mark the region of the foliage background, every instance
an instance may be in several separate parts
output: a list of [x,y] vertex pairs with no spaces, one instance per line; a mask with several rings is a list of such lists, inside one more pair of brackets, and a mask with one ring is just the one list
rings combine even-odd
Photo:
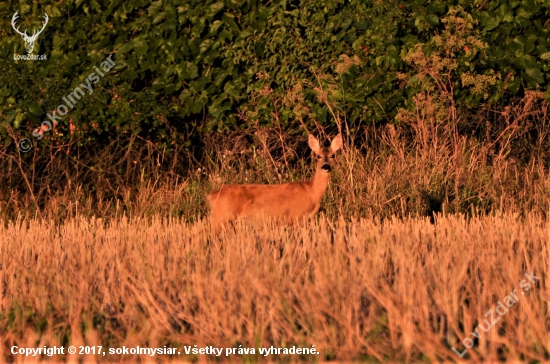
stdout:
[[[32,205],[34,210],[42,210],[54,194],[74,191],[71,202],[85,194],[96,199],[96,208],[109,201],[131,201],[144,182],[193,177],[198,171],[197,196],[218,185],[216,170],[236,176],[235,171],[260,170],[256,178],[238,177],[235,182],[279,182],[301,179],[308,173],[300,163],[307,151],[298,143],[305,135],[304,124],[309,131],[333,133],[339,127],[361,152],[383,153],[381,128],[395,124],[403,145],[388,150],[421,153],[428,140],[420,131],[425,129],[436,140],[442,132],[453,145],[450,153],[460,153],[460,137],[469,138],[463,149],[480,143],[487,147],[480,148],[489,169],[503,154],[528,167],[534,155],[542,163],[541,176],[549,162],[547,102],[550,86],[546,75],[550,59],[548,27],[550,1],[326,1],[322,3],[315,1],[91,1],[9,1],[0,3],[0,159],[0,201],[15,213],[20,204]],[[53,131],[47,131],[39,142],[32,132],[110,53],[117,66],[94,87],[93,94],[84,96]],[[25,53],[23,40],[11,29],[11,16],[19,10],[21,29],[38,29],[45,11],[51,20],[38,38],[34,54],[47,54],[48,61],[15,61],[12,55]],[[420,188],[418,195],[437,195],[436,201],[448,201],[450,189],[457,196],[465,187],[460,178],[448,180],[450,173],[443,172]],[[455,211],[467,212],[474,208],[502,205],[498,196],[486,198],[489,180],[485,179],[467,192]],[[20,153],[17,142],[28,137],[35,145],[29,153]],[[503,178],[501,187],[511,189],[519,202],[527,196],[510,188],[510,180]],[[404,214],[426,209],[401,207],[391,212]],[[239,153],[249,159],[229,162],[228,153]],[[410,195],[409,184],[391,193]],[[186,202],[192,206],[202,206],[202,196]],[[400,155],[400,160],[410,164],[417,157]],[[422,148],[414,139],[424,138]]]
[[[313,90],[317,85],[335,86],[329,96],[352,127],[363,123],[392,122],[399,108],[409,106],[417,90],[413,83],[404,86],[397,77],[398,72],[413,78],[418,70],[403,57],[418,44],[427,45],[446,28],[442,20],[451,8],[459,6],[475,21],[472,35],[489,45],[481,50],[450,49],[461,68],[451,76],[458,106],[478,108],[489,102],[498,107],[528,89],[550,90],[547,78],[550,56],[548,27],[550,2],[546,1],[356,1],[228,1],[93,1],[3,2],[0,6],[2,37],[0,41],[0,98],[3,143],[14,143],[5,130],[8,125],[15,128],[21,136],[28,136],[53,109],[110,53],[115,53],[116,67],[69,115],[77,129],[81,143],[97,143],[98,138],[112,138],[116,132],[134,130],[167,147],[174,143],[198,143],[191,138],[198,131],[244,128],[251,125],[279,125],[288,132],[296,132],[301,112],[283,96],[294,89],[308,108],[307,117],[325,125],[334,122],[326,105]],[[39,36],[34,54],[47,54],[48,61],[13,61],[13,53],[24,54],[22,38],[11,29],[10,19],[15,11],[20,11],[22,28],[36,29],[44,11],[51,17],[45,32]],[[464,72],[480,75],[501,75],[488,91],[491,96],[487,101],[462,84],[461,76]],[[68,142],[67,121],[59,129],[64,135],[47,135],[59,143]]]

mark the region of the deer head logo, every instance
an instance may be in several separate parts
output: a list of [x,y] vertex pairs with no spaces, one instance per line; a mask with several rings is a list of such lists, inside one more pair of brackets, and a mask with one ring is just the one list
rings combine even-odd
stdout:
[[46,26],[48,22],[49,18],[47,14],[44,15],[45,21],[43,25],[42,29],[33,31],[32,37],[28,35],[26,30],[22,33],[19,29],[19,27],[16,28],[15,25],[16,20],[19,16],[18,15],[18,11],[13,15],[11,22],[13,29],[19,34],[21,35],[25,43],[25,47],[28,54],[31,54],[33,51],[35,43],[37,38],[42,32]]

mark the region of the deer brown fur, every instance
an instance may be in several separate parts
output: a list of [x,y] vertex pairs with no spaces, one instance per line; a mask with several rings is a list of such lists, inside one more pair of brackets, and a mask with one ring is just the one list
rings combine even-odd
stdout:
[[222,223],[238,218],[269,217],[291,223],[305,216],[311,216],[316,214],[320,207],[321,199],[327,188],[329,180],[329,174],[334,164],[336,151],[343,147],[342,138],[339,133],[333,140],[330,147],[321,147],[318,140],[310,133],[308,142],[310,147],[317,157],[317,167],[312,180],[301,182],[293,182],[273,185],[251,184],[237,184],[224,186],[218,190],[212,191],[207,197],[208,205],[211,212],[211,221],[215,230],[219,231]]

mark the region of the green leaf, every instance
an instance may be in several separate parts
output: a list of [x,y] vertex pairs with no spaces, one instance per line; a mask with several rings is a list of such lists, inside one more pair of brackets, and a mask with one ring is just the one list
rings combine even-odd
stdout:
[[159,12],[154,18],[152,24],[156,24],[162,21],[166,16],[167,15],[163,12]]
[[145,55],[149,49],[148,45],[146,40],[141,38],[135,38],[133,42],[133,47],[136,53],[141,55]]
[[202,54],[206,52],[211,46],[213,42],[213,40],[211,39],[207,39],[203,41],[200,46],[200,53]]
[[439,23],[439,17],[435,14],[430,14],[426,16],[426,18],[429,24],[434,25],[438,25]]
[[198,77],[198,66],[190,62],[186,62],[185,64],[181,64],[177,66],[176,67],[176,71],[183,79],[188,80],[194,79]]
[[18,113],[16,117],[14,118],[13,125],[15,128],[19,128],[20,124],[24,117],[24,114],[22,113]]
[[484,31],[490,31],[496,28],[500,25],[500,21],[497,17],[493,16],[494,17],[489,17],[486,19]]
[[531,68],[524,71],[527,76],[526,79],[530,80],[537,83],[538,84],[543,84],[544,82],[544,73],[539,69],[535,68]]
[[221,1],[210,5],[209,17],[213,17],[225,7],[223,6],[225,6],[223,1]]
[[28,110],[31,113],[35,115],[40,115],[44,114],[44,110],[38,105],[33,103],[29,105]]

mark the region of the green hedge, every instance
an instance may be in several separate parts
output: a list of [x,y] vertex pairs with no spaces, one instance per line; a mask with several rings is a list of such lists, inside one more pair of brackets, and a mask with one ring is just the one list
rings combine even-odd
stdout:
[[[470,35],[486,43],[487,47],[467,51],[460,49],[442,55],[456,61],[459,67],[451,73],[457,105],[472,109],[486,105],[501,106],[526,89],[550,90],[546,73],[550,65],[550,37],[548,33],[550,1],[524,0],[429,1],[359,0],[258,1],[254,0],[148,1],[65,0],[59,1],[1,3],[2,35],[0,39],[0,136],[6,144],[14,143],[7,130],[15,127],[18,136],[35,140],[32,133],[75,87],[79,86],[110,53],[117,65],[95,85],[92,94],[85,94],[61,121],[56,133],[50,132],[39,143],[63,142],[70,137],[69,124],[73,124],[81,143],[95,143],[100,138],[111,138],[121,132],[138,132],[162,146],[191,141],[189,133],[261,125],[279,125],[289,132],[297,130],[300,118],[307,123],[333,124],[332,112],[343,118],[353,127],[361,123],[392,121],[399,108],[406,107],[419,89],[413,80],[420,68],[404,60],[417,44],[425,44],[424,51],[433,54],[447,48],[433,47],[446,25],[442,21],[453,7],[461,6],[464,16],[470,15],[475,23]],[[11,27],[11,18],[18,11],[20,29],[39,29],[44,12],[50,16],[49,23],[37,40],[34,53],[47,55],[46,61],[14,61],[14,54],[25,54],[24,41]],[[486,91],[488,99],[463,83],[464,72],[480,75],[499,75]]]

